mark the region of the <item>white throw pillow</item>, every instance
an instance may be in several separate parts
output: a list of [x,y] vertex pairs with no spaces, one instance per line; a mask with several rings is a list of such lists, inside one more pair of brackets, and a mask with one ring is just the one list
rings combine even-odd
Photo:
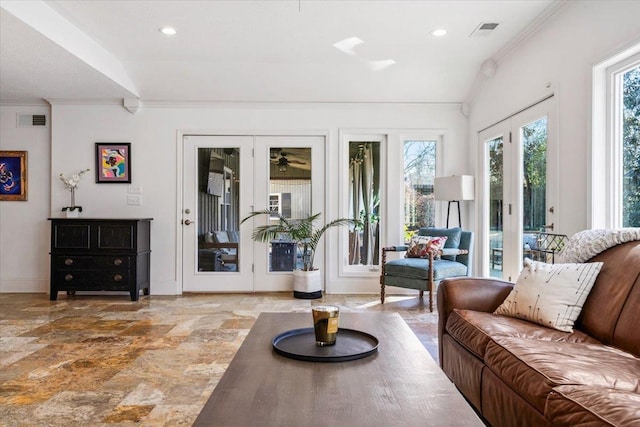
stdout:
[[573,326],[580,313],[588,295],[604,263],[600,262],[581,264],[577,263],[569,264],[547,264],[526,259],[524,268],[520,274],[512,291],[502,304],[496,309],[495,314],[499,314],[523,319],[566,332],[573,332]]

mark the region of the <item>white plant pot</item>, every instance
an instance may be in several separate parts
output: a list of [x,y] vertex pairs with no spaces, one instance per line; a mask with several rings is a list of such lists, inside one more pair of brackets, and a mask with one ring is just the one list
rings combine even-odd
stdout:
[[294,280],[293,289],[294,297],[304,299],[316,299],[322,297],[322,278],[320,270],[307,271],[299,270],[294,270],[293,273]]
[[79,216],[79,210],[77,209],[73,210],[67,210],[65,211],[66,215],[66,218],[78,218]]

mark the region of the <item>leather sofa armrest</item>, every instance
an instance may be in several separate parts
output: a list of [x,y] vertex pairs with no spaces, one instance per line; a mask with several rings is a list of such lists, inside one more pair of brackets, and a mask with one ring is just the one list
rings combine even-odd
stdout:
[[483,312],[491,312],[495,311],[509,294],[515,284],[497,279],[461,277],[443,280],[438,287],[437,296],[438,322],[439,356],[441,367],[443,362],[442,347],[442,339],[449,314],[455,309],[461,309],[478,311]]

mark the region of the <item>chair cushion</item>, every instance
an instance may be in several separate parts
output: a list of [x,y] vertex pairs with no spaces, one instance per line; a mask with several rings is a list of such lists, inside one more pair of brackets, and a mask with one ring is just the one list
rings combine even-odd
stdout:
[[238,231],[234,231],[231,230],[227,231],[228,236],[231,243],[239,243],[239,235]]
[[226,231],[214,231],[213,234],[214,235],[215,243],[221,244],[222,243],[230,243],[228,235]]
[[[461,239],[462,229],[459,227],[446,229],[426,227],[419,229],[418,234],[420,236],[447,237],[447,241],[445,243],[444,248],[458,249],[460,244]],[[446,260],[452,261],[456,261],[456,256],[443,256],[442,258]]]
[[[429,276],[429,264],[427,259],[417,258],[402,258],[387,262],[385,265],[385,276],[392,276],[428,280]],[[467,273],[467,266],[458,262],[443,260],[435,260],[433,264],[434,268],[434,280],[441,280],[445,278],[460,276],[465,276]]]

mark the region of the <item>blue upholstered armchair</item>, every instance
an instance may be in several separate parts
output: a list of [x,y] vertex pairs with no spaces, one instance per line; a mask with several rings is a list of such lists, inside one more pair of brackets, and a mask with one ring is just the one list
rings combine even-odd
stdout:
[[418,232],[418,236],[447,237],[444,247],[439,253],[429,252],[428,258],[400,258],[386,262],[388,252],[406,251],[409,247],[405,245],[386,247],[382,249],[382,272],[380,277],[381,291],[381,303],[384,303],[385,295],[385,286],[394,286],[419,290],[421,299],[425,291],[429,291],[429,309],[433,312],[433,289],[442,279],[463,276],[470,276],[472,269],[472,262],[473,232],[463,231],[459,228],[444,229],[432,228],[421,228]]

